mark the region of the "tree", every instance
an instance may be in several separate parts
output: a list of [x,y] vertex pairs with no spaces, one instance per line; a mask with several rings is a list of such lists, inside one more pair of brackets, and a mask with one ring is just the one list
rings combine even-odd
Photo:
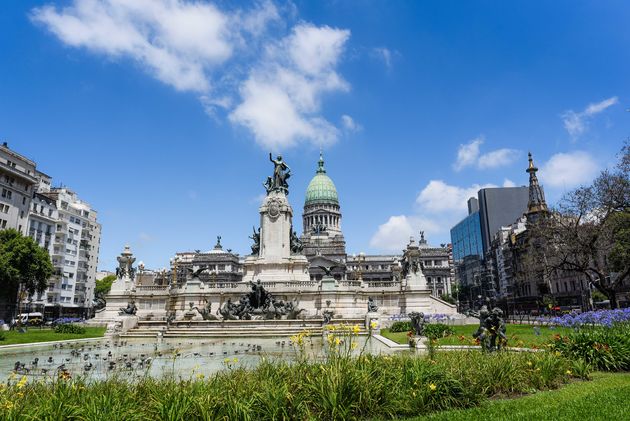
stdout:
[[543,261],[546,272],[561,271],[579,273],[586,277],[592,285],[609,299],[612,308],[618,308],[617,295],[630,275],[630,141],[627,140],[621,152],[620,161],[614,169],[602,171],[591,185],[580,187],[564,196],[557,209],[531,224],[531,236],[544,247],[537,247],[538,261]]
[[15,229],[0,231],[0,294],[12,309],[18,301],[18,292],[24,292],[31,296],[37,292],[41,293],[47,288],[48,280],[53,275],[53,267],[48,252],[37,244],[32,238],[23,236]]
[[96,281],[95,292],[95,296],[99,298],[104,298],[110,290],[113,282],[116,280],[116,275],[108,275],[101,279]]

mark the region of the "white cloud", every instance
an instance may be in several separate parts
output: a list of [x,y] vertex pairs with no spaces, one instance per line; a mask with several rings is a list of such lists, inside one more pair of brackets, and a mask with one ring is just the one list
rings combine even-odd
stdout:
[[516,187],[516,183],[515,183],[511,180],[507,178],[505,178],[503,183],[503,187]]
[[360,124],[356,123],[354,119],[350,116],[345,114],[341,116],[341,121],[343,128],[350,132],[354,132],[362,130],[362,126]]
[[446,212],[453,213],[459,215],[466,212],[467,208],[467,200],[471,197],[477,197],[478,190],[482,188],[493,187],[497,186],[492,184],[481,185],[475,184],[469,187],[461,187],[449,185],[441,180],[431,180],[416,198],[416,204],[420,210],[435,214]]
[[400,252],[408,243],[412,235],[418,240],[420,230],[425,231],[425,234],[429,235],[440,232],[440,223],[432,219],[419,216],[410,216],[401,215],[389,217],[388,221],[378,227],[377,231],[372,237],[370,241],[370,246],[376,248],[383,250]]
[[206,71],[226,61],[234,53],[230,36],[230,18],[211,4],[143,0],[126,1],[114,0],[99,1],[93,0],[75,0],[72,5],[58,10],[51,5],[33,9],[31,17],[34,21],[43,25],[66,44],[75,47],[81,47],[113,57],[129,57],[139,63],[157,79],[181,91],[208,92],[211,86]]
[[545,187],[555,188],[570,189],[589,182],[593,180],[599,171],[599,166],[592,156],[586,152],[582,151],[576,151],[572,152],[554,154],[540,169],[540,175],[541,181]]
[[[480,185],[476,184],[468,187],[462,187],[450,185],[441,180],[431,180],[418,195],[415,202],[416,212],[411,215],[404,215],[392,216],[384,224],[380,225],[370,241],[370,246],[378,249],[392,251],[399,251],[407,244],[411,235],[417,236],[419,230],[423,230],[428,235],[439,237],[443,240],[449,237],[450,228],[462,219],[467,213],[467,202],[470,197],[477,197],[478,189],[498,186],[491,184]],[[427,238],[430,243],[431,238]]]
[[508,165],[515,161],[518,157],[520,153],[518,150],[505,148],[499,149],[483,154],[480,153],[480,148],[485,139],[483,135],[481,135],[466,144],[460,144],[458,149],[456,161],[453,165],[454,171],[460,171],[467,167],[475,167],[481,170],[495,168]]
[[575,139],[586,131],[588,127],[588,121],[594,116],[604,111],[608,108],[618,103],[618,97],[615,96],[596,103],[591,103],[581,112],[577,112],[570,110],[565,111],[561,116],[565,128],[574,140]]
[[314,142],[320,145],[335,142],[338,137],[338,129],[319,114],[321,98],[325,92],[346,91],[350,88],[335,69],[344,47],[350,35],[349,31],[326,27],[318,27],[304,23],[295,27],[290,35],[267,49],[266,56],[259,66],[253,69],[248,78],[241,86],[240,93],[242,101],[230,115],[230,121],[250,129],[259,143],[275,150],[292,146],[303,140]]
[[488,169],[495,168],[508,165],[512,163],[517,159],[520,154],[521,153],[517,150],[505,148],[501,148],[487,153],[480,156],[476,166],[480,169]]
[[408,218],[404,215],[397,216],[391,216],[387,222],[379,226],[377,231],[370,240],[370,246],[381,249],[390,250],[400,250],[408,241],[414,230]]
[[82,48],[114,59],[130,58],[152,76],[178,90],[196,93],[207,114],[216,118],[218,111],[227,112],[231,122],[249,129],[258,143],[267,148],[279,149],[292,146],[301,141],[311,141],[320,145],[333,142],[338,138],[339,130],[322,116],[321,103],[324,93],[349,91],[349,85],[336,70],[350,35],[350,31],[301,22],[292,28],[287,36],[270,36],[268,27],[281,19],[280,10],[270,1],[260,1],[248,10],[221,10],[212,3],[178,0],[72,0],[67,7],[44,6],[32,10],[31,19],[46,28],[68,46]]
[[393,54],[392,51],[387,48],[383,47],[377,47],[372,50],[374,55],[374,56],[383,61],[383,62],[388,69],[391,69],[392,65]]
[[481,144],[484,142],[484,136],[482,135],[472,140],[467,144],[460,144],[458,149],[456,162],[452,165],[455,171],[459,171],[466,167],[474,165],[479,157],[480,149]]

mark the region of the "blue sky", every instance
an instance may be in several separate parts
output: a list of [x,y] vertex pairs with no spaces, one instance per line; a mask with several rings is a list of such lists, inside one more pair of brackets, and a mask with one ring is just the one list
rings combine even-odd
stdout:
[[343,215],[342,226],[350,253],[399,251],[411,234],[424,228],[431,243],[449,242],[449,228],[466,214],[465,199],[483,185],[526,185],[527,150],[533,152],[549,202],[555,202],[565,191],[590,180],[602,169],[611,165],[630,129],[629,73],[630,7],[623,1],[418,2],[355,1],[279,2],[95,1],[77,0],[57,2],[6,2],[0,11],[0,139],[38,163],[38,168],[76,191],[98,211],[103,228],[100,268],[113,269],[116,256],[127,243],[148,267],[162,268],[176,251],[213,248],[216,235],[222,235],[224,246],[242,254],[248,252],[251,227],[257,224],[263,181],[272,168],[266,155],[282,153],[292,169],[290,199],[299,229],[305,189],[315,170],[320,146],[324,151],[327,169],[339,192]]

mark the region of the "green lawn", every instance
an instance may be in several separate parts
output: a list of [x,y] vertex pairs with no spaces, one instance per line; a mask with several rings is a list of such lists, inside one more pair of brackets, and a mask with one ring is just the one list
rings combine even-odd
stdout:
[[[509,324],[507,327],[508,346],[517,347],[526,347],[539,346],[550,339],[557,334],[563,335],[568,333],[569,329],[563,328],[558,328],[552,329],[548,327],[540,327],[540,337],[534,333],[534,327],[530,325]],[[472,335],[477,329],[479,325],[465,325],[463,326],[451,326],[455,333],[453,335],[439,339],[439,345],[470,345],[475,344]],[[398,343],[403,344],[407,344],[407,332],[391,332],[387,329],[381,329],[381,335]]]
[[630,419],[630,373],[594,373],[592,381],[572,383],[557,390],[542,392],[515,399],[491,400],[484,403],[478,407],[462,410],[451,410],[439,412],[425,417],[413,418],[413,420],[560,420],[617,420]]
[[92,327],[86,327],[86,333],[82,334],[71,334],[55,333],[53,329],[47,328],[29,327],[26,333],[20,333],[16,331],[3,332],[5,337],[5,340],[0,341],[0,346],[14,344],[21,344],[38,342],[55,341],[75,339],[94,338],[103,337],[106,327]]

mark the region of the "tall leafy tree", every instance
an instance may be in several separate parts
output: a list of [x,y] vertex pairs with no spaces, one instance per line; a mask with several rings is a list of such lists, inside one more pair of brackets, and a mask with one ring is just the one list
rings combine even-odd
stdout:
[[630,141],[626,141],[622,149],[619,163],[613,170],[605,170],[589,185],[578,188],[564,196],[556,210],[532,224],[530,235],[545,247],[538,248],[538,252],[543,254],[546,269],[551,272],[558,271],[578,273],[586,277],[592,285],[610,300],[611,307],[618,307],[617,295],[630,281]]
[[18,291],[23,291],[30,295],[45,291],[49,279],[53,273],[53,268],[50,257],[47,251],[39,246],[32,238],[23,236],[16,230],[11,229],[0,232],[0,294],[8,304],[10,308],[14,307],[18,299]]
[[104,298],[110,290],[113,283],[116,279],[116,275],[108,275],[101,279],[96,281],[95,292],[95,296],[99,298]]

